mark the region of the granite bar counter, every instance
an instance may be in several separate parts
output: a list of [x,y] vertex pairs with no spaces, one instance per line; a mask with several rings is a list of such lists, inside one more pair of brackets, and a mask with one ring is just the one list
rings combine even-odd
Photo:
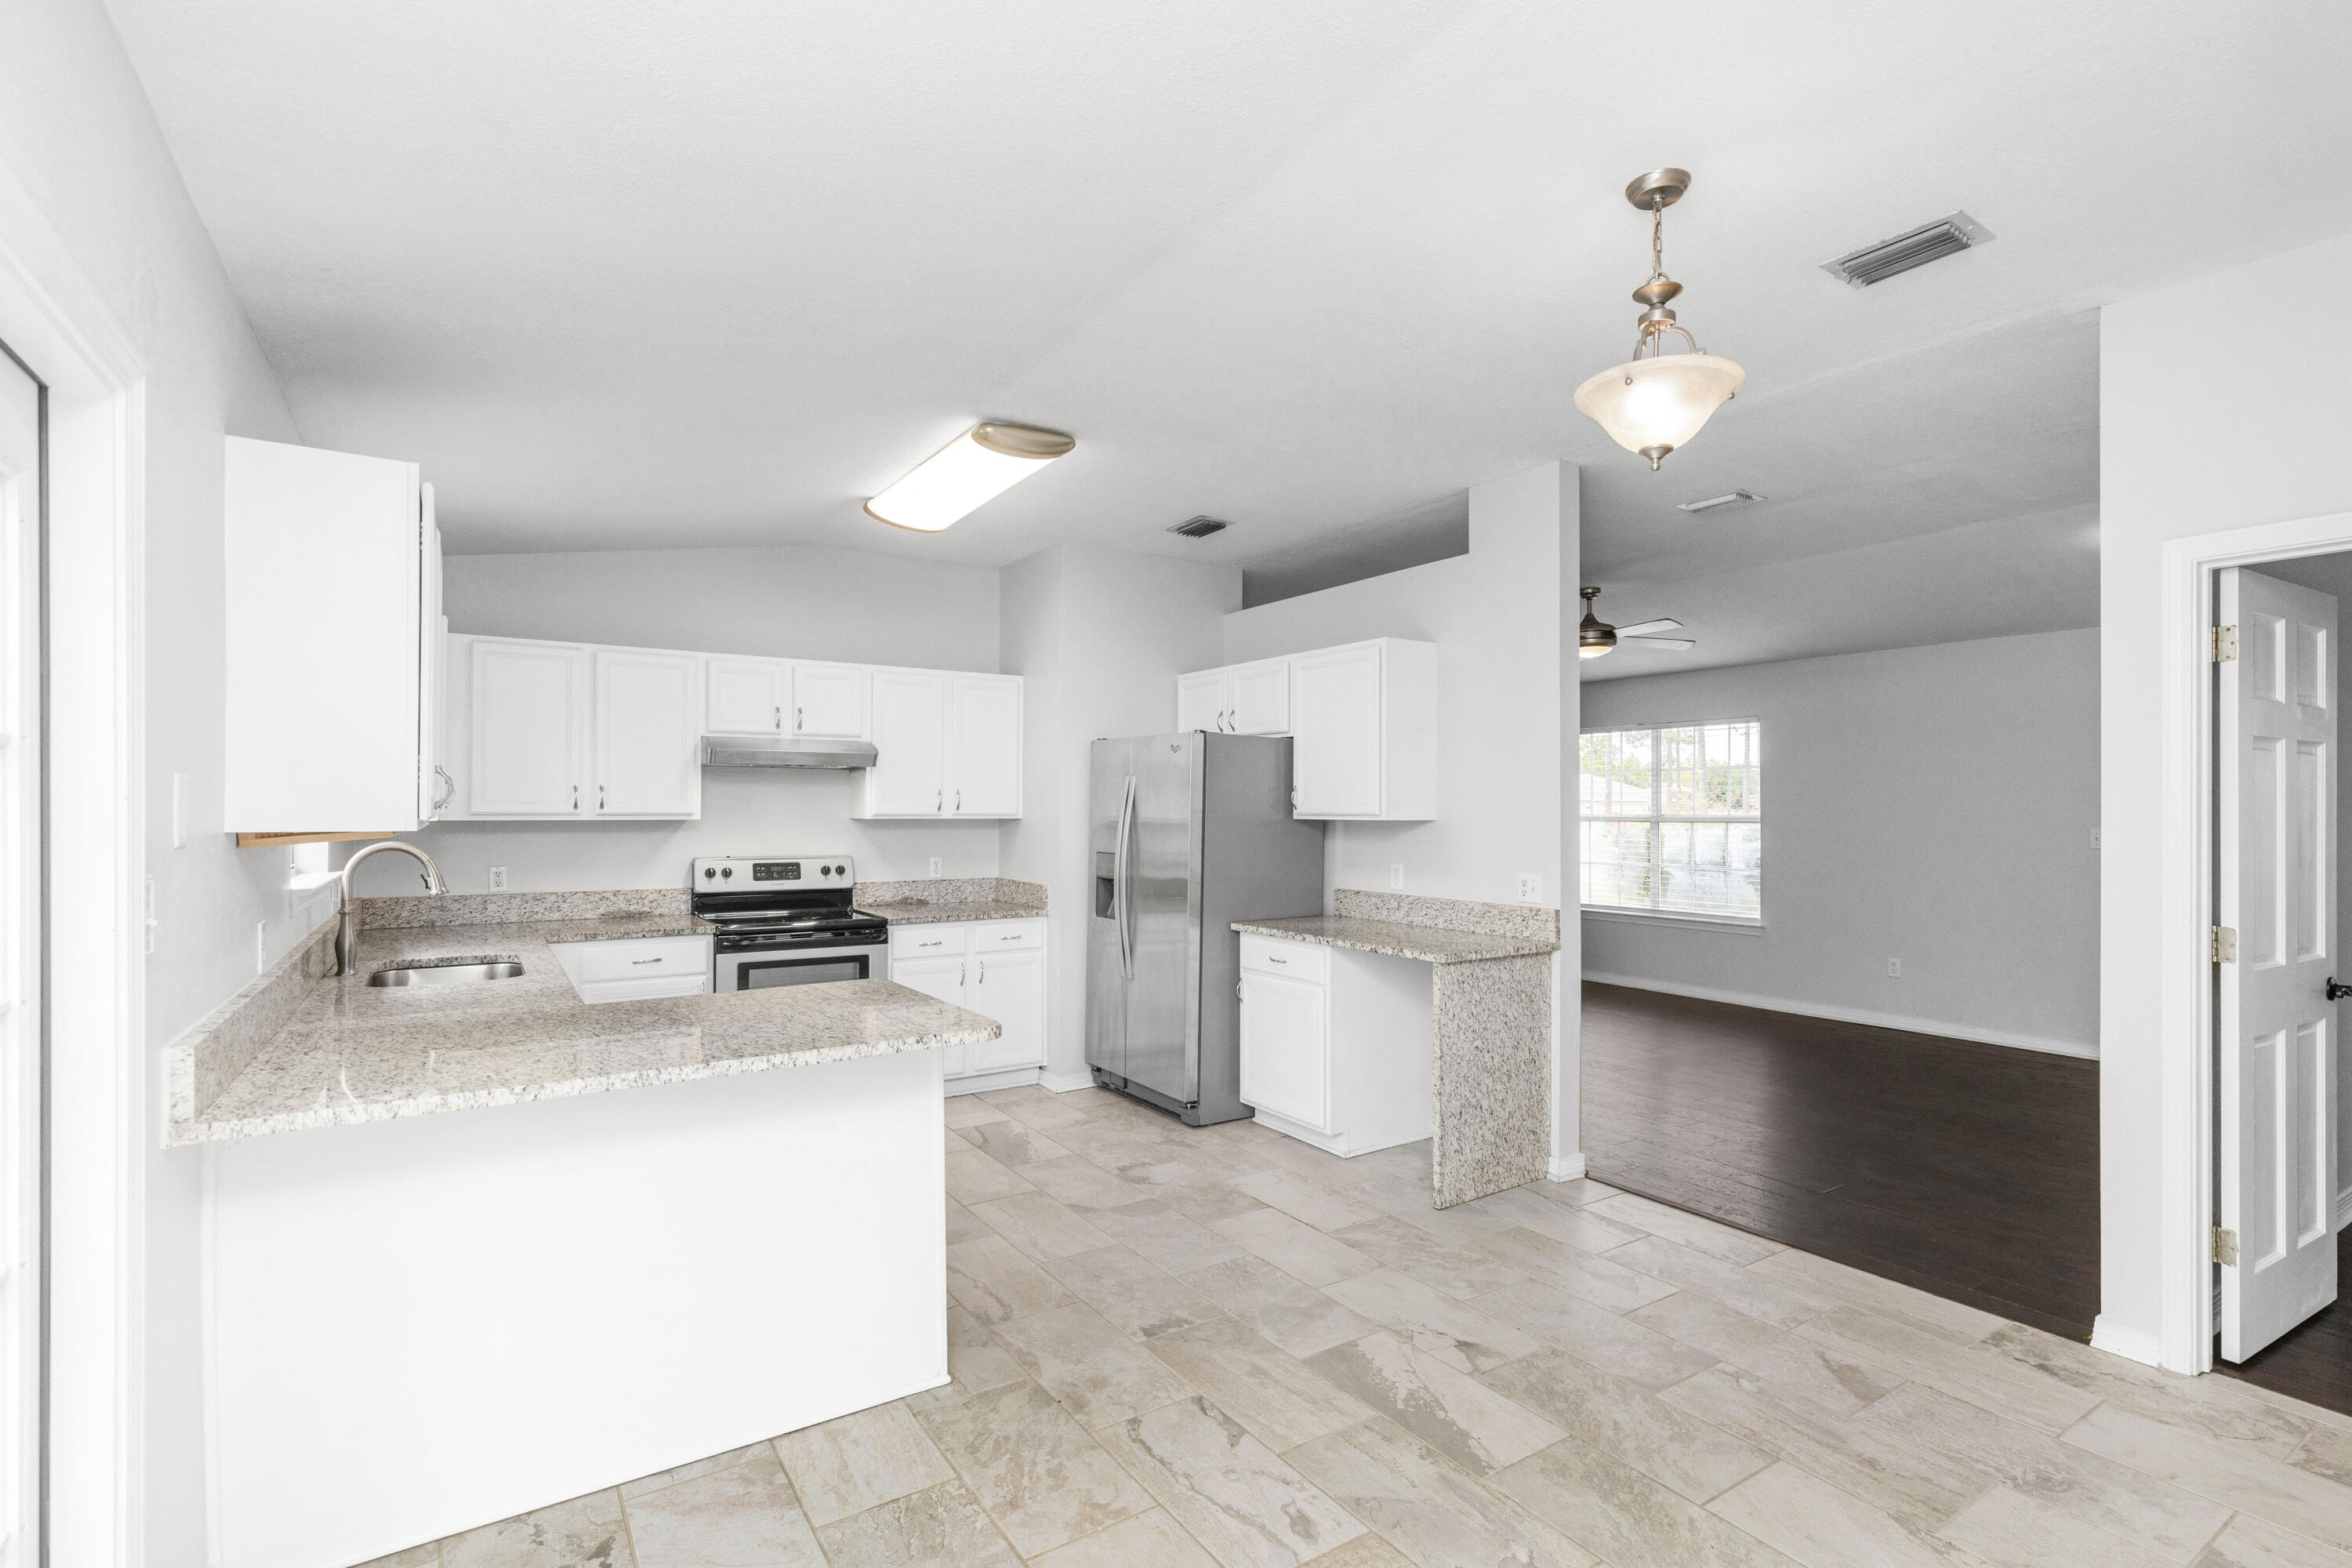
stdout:
[[[699,934],[679,891],[365,900],[357,975],[333,978],[331,921],[174,1047],[164,1139],[203,1216],[214,1532],[209,1560],[267,1568],[363,1562],[946,1383],[941,1047],[996,1037],[995,1022],[883,980],[588,1005],[572,990],[553,944]],[[519,960],[520,978],[412,987],[368,987],[373,970],[446,958]]]
[[1549,1172],[1551,1130],[1552,956],[1560,947],[1558,910],[1531,907],[1344,889],[1334,890],[1331,912],[1321,916],[1233,922],[1236,932],[1425,962],[1432,965],[1432,1187],[1433,1206],[1448,1207],[1544,1177]]

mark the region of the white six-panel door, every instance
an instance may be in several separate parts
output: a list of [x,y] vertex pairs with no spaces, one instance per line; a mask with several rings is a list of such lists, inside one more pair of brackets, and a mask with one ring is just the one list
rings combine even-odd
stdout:
[[2234,933],[2235,960],[2219,963],[2219,1226],[2235,1235],[2237,1261],[2221,1265],[2221,1355],[2242,1362],[2334,1300],[2337,1290],[2335,1227],[2335,1010],[2325,992],[2337,967],[2336,939],[2336,604],[2333,597],[2240,568],[2220,572],[2220,622],[2236,629],[2236,658],[2218,664],[2218,904],[2220,926]]

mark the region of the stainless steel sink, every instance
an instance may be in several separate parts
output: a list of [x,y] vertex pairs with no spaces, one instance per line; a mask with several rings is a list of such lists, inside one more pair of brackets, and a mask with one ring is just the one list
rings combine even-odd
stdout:
[[371,973],[366,984],[373,987],[401,987],[490,981],[519,977],[524,973],[524,964],[515,961],[484,961],[466,959],[383,968]]

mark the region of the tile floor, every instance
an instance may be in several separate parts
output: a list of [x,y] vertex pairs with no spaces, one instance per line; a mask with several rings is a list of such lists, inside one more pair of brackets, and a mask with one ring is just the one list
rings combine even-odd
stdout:
[[1880,1564],[2352,1568],[2352,1420],[2240,1382],[2179,1379],[1595,1183],[1537,1184],[1445,1212],[1430,1209],[1425,1145],[1343,1162],[1245,1122],[1198,1131],[1108,1094],[1024,1089],[947,1102],[951,1385],[384,1559],[399,1568],[1662,1568]]

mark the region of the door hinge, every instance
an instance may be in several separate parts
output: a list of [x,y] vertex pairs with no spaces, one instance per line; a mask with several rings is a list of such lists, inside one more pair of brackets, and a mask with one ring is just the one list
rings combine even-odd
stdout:
[[2216,926],[2211,928],[2210,954],[2211,963],[2237,963],[2238,934],[2233,928]]
[[2216,1226],[2212,1232],[2212,1261],[2230,1267],[2237,1267],[2239,1260],[2239,1245],[2237,1233],[2232,1229]]
[[2214,626],[2210,632],[2211,658],[2216,662],[2234,661],[2238,656],[2238,628],[2234,626]]

